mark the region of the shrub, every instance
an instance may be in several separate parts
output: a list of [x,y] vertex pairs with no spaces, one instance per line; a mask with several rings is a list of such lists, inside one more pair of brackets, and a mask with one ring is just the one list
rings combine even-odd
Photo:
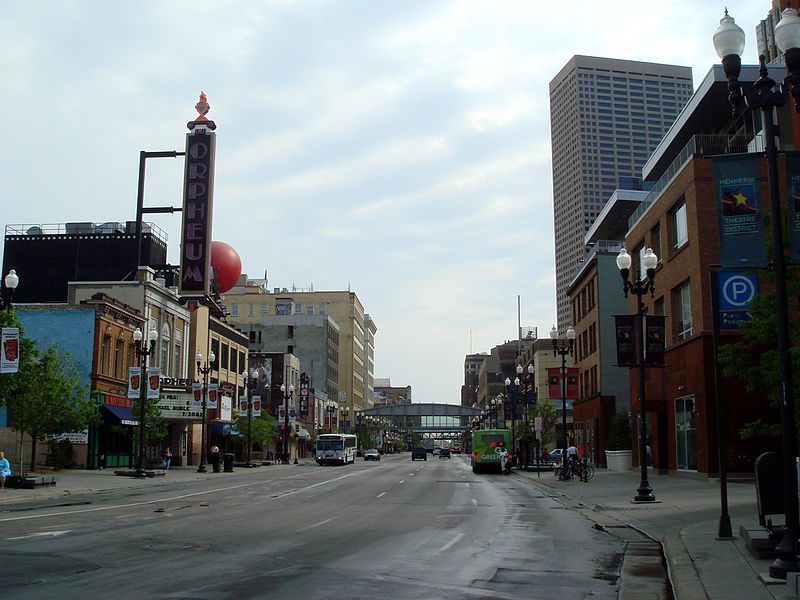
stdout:
[[632,433],[629,415],[622,413],[615,413],[612,417],[606,442],[606,450],[630,450],[632,447]]

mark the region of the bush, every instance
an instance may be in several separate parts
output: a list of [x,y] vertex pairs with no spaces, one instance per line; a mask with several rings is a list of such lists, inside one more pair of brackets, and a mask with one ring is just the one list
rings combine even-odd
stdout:
[[632,447],[632,433],[629,415],[621,413],[615,413],[612,417],[606,442],[606,450],[630,450]]

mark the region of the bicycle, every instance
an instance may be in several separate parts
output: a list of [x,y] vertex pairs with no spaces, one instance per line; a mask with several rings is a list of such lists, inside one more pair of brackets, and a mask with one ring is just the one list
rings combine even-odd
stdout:
[[582,481],[587,482],[594,476],[594,468],[586,462],[585,458],[581,461],[577,459],[562,461],[562,463],[554,468],[554,474],[560,481],[567,481],[575,477]]

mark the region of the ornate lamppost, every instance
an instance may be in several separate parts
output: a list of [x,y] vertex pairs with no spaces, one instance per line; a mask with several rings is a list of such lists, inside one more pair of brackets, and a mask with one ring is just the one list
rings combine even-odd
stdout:
[[294,390],[294,386],[290,384],[288,388],[288,394],[286,385],[282,384],[280,388],[284,403],[284,430],[283,451],[282,464],[289,464],[289,455],[288,444],[289,430],[288,426],[289,418],[289,400],[292,398]]
[[734,117],[740,116],[748,106],[752,110],[760,109],[766,155],[772,244],[772,262],[774,277],[778,362],[781,387],[781,415],[785,526],[782,540],[776,548],[777,557],[769,567],[769,576],[786,580],[787,573],[800,571],[800,558],[798,554],[798,540],[800,525],[796,458],[797,449],[791,364],[789,352],[791,347],[786,284],[786,270],[777,166],[776,128],[773,113],[786,102],[790,93],[794,99],[795,112],[800,112],[800,18],[795,10],[787,6],[774,30],[775,43],[783,54],[787,68],[787,76],[782,86],[769,77],[764,57],[760,56],[760,78],[744,93],[738,78],[741,70],[741,57],[745,44],[745,33],[726,12],[713,36],[715,49],[722,62],[724,71],[728,80],[729,98]]
[[19,282],[19,278],[14,269],[11,269],[5,277],[4,280],[4,285],[0,300],[0,310],[4,309],[8,312],[11,312],[13,295],[16,288]]
[[567,393],[566,378],[566,355],[573,355],[574,342],[576,334],[572,327],[567,329],[565,336],[560,336],[554,325],[550,332],[550,335],[553,347],[553,356],[561,356],[561,388],[562,410],[562,442],[564,455],[565,459],[568,446],[567,441],[566,402]]
[[147,385],[147,358],[155,351],[155,343],[158,337],[158,331],[154,328],[150,329],[148,336],[148,341],[143,341],[143,332],[137,327],[133,333],[133,337],[136,353],[139,358],[140,368],[139,393],[140,409],[140,433],[138,457],[138,463],[136,468],[135,477],[146,477],[145,468],[145,421],[148,383]]
[[201,450],[200,463],[197,470],[198,473],[206,473],[207,471],[205,460],[206,456],[205,447],[206,419],[207,413],[208,383],[209,375],[213,368],[216,357],[213,351],[209,353],[207,361],[203,365],[203,354],[198,351],[195,356],[197,372],[203,376],[202,405],[201,428]]
[[255,369],[249,369],[249,373],[247,369],[241,373],[247,393],[247,415],[248,419],[247,440],[246,462],[245,466],[249,468],[255,466],[251,464],[251,426],[252,416],[253,394],[253,388],[255,388],[258,382],[258,371]]
[[651,248],[647,248],[642,258],[642,266],[646,274],[646,279],[638,278],[633,283],[628,279],[632,260],[626,249],[622,248],[616,259],[623,281],[623,289],[626,299],[630,292],[637,297],[637,312],[636,316],[639,329],[636,337],[638,348],[636,353],[639,371],[639,399],[640,407],[638,423],[639,458],[641,477],[641,481],[634,500],[638,502],[651,502],[656,500],[648,481],[647,470],[647,446],[645,380],[645,347],[644,343],[645,321],[645,312],[642,297],[649,293],[653,298],[655,289],[654,285],[655,269],[659,260]]

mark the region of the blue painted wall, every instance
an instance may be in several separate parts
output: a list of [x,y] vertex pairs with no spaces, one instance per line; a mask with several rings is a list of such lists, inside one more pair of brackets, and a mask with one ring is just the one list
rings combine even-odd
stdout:
[[15,307],[15,311],[24,329],[24,336],[37,341],[38,349],[46,349],[55,345],[63,352],[69,352],[71,361],[78,371],[84,384],[89,388],[93,352],[95,317],[95,310],[88,308],[54,307],[30,309],[23,307]]

